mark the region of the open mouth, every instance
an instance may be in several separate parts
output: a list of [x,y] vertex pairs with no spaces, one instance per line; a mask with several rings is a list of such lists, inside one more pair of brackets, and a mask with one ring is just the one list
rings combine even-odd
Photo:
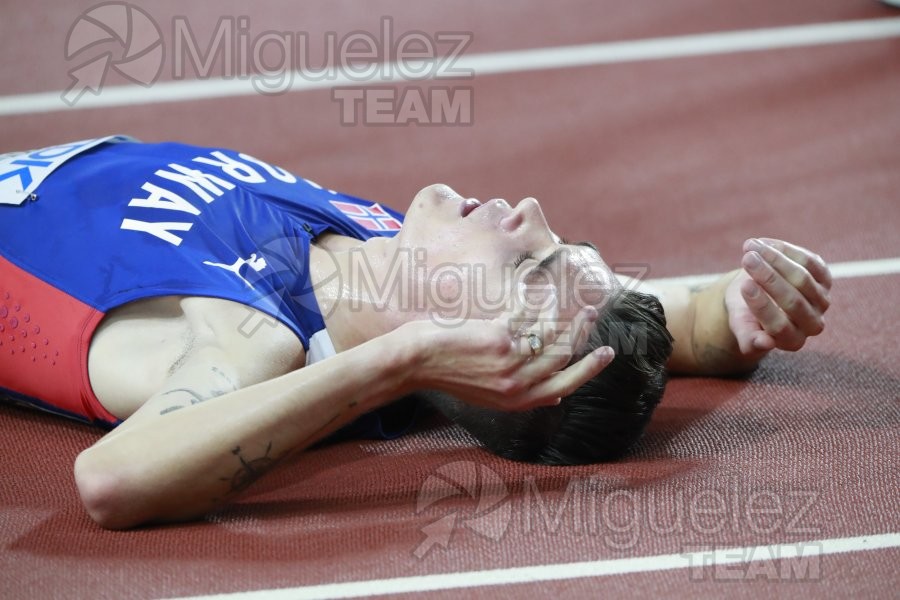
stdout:
[[460,215],[464,218],[474,210],[482,205],[482,203],[475,199],[471,198],[465,200],[460,206]]

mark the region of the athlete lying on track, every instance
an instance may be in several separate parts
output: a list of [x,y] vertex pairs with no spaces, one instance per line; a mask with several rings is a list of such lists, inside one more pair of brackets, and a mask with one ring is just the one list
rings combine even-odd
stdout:
[[779,240],[747,240],[740,269],[705,287],[667,286],[615,276],[590,244],[569,244],[551,232],[536,200],[477,202],[438,184],[419,191],[405,217],[383,206],[330,191],[250,156],[231,151],[112,138],[0,158],[0,393],[9,398],[114,428],[77,458],[74,475],[87,512],[104,527],[115,528],[195,518],[224,503],[277,461],[333,434],[385,437],[401,433],[417,400],[394,401],[431,389],[430,401],[473,433],[490,450],[513,459],[554,464],[593,462],[619,457],[637,439],[662,395],[667,372],[722,375],[750,371],[771,349],[800,350],[807,337],[822,332],[831,279],[827,266],[814,253]]

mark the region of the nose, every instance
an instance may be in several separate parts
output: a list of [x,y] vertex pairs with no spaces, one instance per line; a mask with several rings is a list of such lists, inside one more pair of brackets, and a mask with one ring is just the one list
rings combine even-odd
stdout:
[[521,212],[524,218],[525,225],[542,234],[552,239],[552,232],[537,200],[533,196],[522,200],[516,208],[516,212]]

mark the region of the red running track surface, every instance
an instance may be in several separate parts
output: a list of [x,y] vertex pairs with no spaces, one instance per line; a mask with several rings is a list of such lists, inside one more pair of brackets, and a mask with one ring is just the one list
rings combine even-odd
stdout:
[[[70,470],[76,454],[100,436],[91,428],[0,404],[0,437],[7,451],[0,496],[0,597],[76,597],[144,598],[204,594],[681,553],[711,547],[728,548],[899,532],[900,368],[896,348],[900,274],[837,280],[826,332],[797,354],[774,353],[748,380],[674,379],[639,449],[620,463],[573,468],[547,468],[505,462],[477,448],[462,432],[436,419],[405,439],[389,442],[349,442],[308,452],[272,474],[235,505],[199,523],[115,533],[100,530],[82,513]],[[742,241],[752,235],[783,237],[811,247],[833,262],[900,257],[900,173],[896,140],[900,139],[900,39],[815,47],[475,77],[475,124],[465,127],[341,127],[329,90],[0,117],[0,152],[120,132],[149,141],[167,139],[240,148],[335,188],[404,208],[419,187],[439,180],[480,198],[537,196],[556,230],[569,238],[596,240],[610,264],[647,263],[656,276],[724,271],[737,265]],[[398,29],[474,31],[471,53],[895,16],[899,13],[869,0],[722,3],[709,0],[621,4],[614,2],[524,3],[513,10],[466,1],[410,6],[402,2],[271,4],[259,7],[162,2],[147,11],[163,22],[180,13],[209,33],[220,15],[250,14],[255,28],[345,32],[377,28],[380,16],[391,15]],[[824,556],[803,574],[784,572],[784,561],[766,561],[768,571],[706,567],[439,592],[433,597],[627,597],[665,594],[674,597],[763,596],[894,597],[900,549],[895,548]],[[63,9],[43,0],[2,22],[0,95],[59,90],[69,85],[61,49],[68,27],[91,2],[72,2]],[[448,543],[416,557],[428,525],[456,511],[458,519]],[[417,511],[419,495],[442,481],[483,484]]]

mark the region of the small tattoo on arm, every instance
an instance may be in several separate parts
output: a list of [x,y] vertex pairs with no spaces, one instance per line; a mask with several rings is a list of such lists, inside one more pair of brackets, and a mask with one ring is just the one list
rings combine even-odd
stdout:
[[688,287],[689,295],[694,296],[708,289],[712,285],[709,283],[698,283]]
[[244,457],[240,446],[236,446],[231,452],[233,455],[237,456],[242,466],[229,478],[224,478],[221,480],[230,482],[230,491],[234,493],[242,491],[248,487],[277,463],[278,459],[269,456],[272,446],[272,442],[270,441],[263,456],[253,459],[248,460]]
[[[224,477],[220,480],[229,482],[229,493],[236,493],[246,489],[284,458],[292,452],[288,451],[279,456],[269,456],[272,450],[273,442],[269,440],[265,452],[262,456],[252,459],[247,459],[240,445],[235,446],[230,453],[237,457],[241,466],[229,477]],[[325,423],[313,432],[300,447],[304,448],[317,441],[320,435],[340,417],[341,413],[334,415]],[[214,498],[213,503],[220,502],[221,498]]]
[[325,430],[340,417],[340,413],[331,417],[327,422],[317,429],[308,437],[306,441],[306,445],[308,445],[316,442],[323,431]]
[[175,393],[182,392],[186,393],[192,396],[191,404],[196,404],[212,396],[203,397],[199,394],[193,390],[185,388],[178,388],[167,391],[162,395],[167,395]]
[[[213,389],[204,394],[200,394],[193,390],[185,388],[177,388],[168,391],[163,394],[163,396],[177,393],[185,393],[191,396],[190,403],[192,405],[198,404],[206,400],[226,394],[230,390]],[[160,411],[160,415],[166,414],[185,407],[185,405],[174,405]]]

